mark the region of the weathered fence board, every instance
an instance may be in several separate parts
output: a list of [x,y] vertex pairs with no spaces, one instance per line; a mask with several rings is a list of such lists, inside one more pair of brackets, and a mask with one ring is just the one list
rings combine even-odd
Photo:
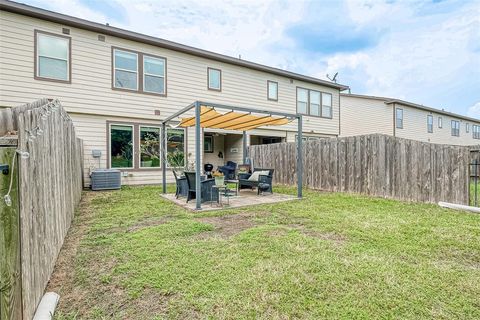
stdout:
[[[58,101],[50,101],[46,99],[42,99],[33,103],[11,109],[13,131],[18,131],[18,151],[28,153],[28,158],[18,156],[18,167],[19,223],[20,231],[19,240],[21,267],[16,270],[21,276],[21,303],[23,315],[23,319],[31,319],[43,295],[44,291],[54,267],[56,260],[73,217],[75,208],[81,198],[82,184],[82,158],[83,150],[82,141],[76,137],[74,126],[68,115]],[[5,318],[8,319],[17,319],[17,317]]]
[[[303,144],[304,185],[310,188],[331,191],[350,192],[418,202],[435,202],[442,201],[468,205],[469,195],[469,165],[470,147],[433,144],[378,134],[370,135],[340,138],[325,138],[318,141],[308,141]],[[250,155],[256,167],[275,168],[275,181],[281,184],[294,185],[296,180],[296,149],[294,143],[283,143],[279,144],[250,146]]]
[[[12,147],[0,147],[0,164],[8,164],[10,169],[7,175],[0,172],[0,193],[3,197],[8,191],[11,180],[13,174],[12,189],[10,195],[12,202],[12,206],[7,206],[3,199],[0,199],[0,299],[0,319],[22,319],[21,290],[20,264],[19,219],[18,195],[17,184],[17,176],[16,171],[11,171],[16,146]],[[2,144],[2,138],[0,138],[0,144]]]

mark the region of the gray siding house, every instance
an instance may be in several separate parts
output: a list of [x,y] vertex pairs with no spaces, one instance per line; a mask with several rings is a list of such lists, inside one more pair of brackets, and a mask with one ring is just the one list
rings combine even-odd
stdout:
[[341,109],[341,136],[348,136],[381,133],[409,139],[441,144],[464,145],[475,145],[480,143],[480,120],[397,99],[382,97],[342,93],[340,97]]

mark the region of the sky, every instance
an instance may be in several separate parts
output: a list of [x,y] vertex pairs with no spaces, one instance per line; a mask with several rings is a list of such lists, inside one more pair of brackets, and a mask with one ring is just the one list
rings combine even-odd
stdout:
[[383,96],[400,99],[473,117],[480,118],[480,0],[463,1],[451,0],[416,1],[400,0],[375,1],[349,0],[342,1],[320,0],[315,1],[259,0],[77,0],[17,0],[24,3],[93,21],[150,35],[215,52],[323,79],[338,72],[337,82],[350,86],[352,93]]

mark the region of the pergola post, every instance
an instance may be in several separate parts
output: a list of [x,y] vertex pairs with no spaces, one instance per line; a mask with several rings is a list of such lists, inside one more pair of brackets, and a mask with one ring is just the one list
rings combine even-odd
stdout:
[[161,162],[162,170],[162,193],[165,194],[166,192],[166,159],[167,155],[166,150],[167,143],[166,142],[166,127],[165,123],[162,123],[161,134],[161,147],[160,145],[161,158],[162,164]]
[[201,173],[201,163],[200,165],[201,157],[201,146],[200,142],[201,138],[201,115],[200,104],[197,100],[195,103],[195,166],[196,176],[195,174],[196,182],[196,209],[201,211],[201,181],[200,177]]
[[302,122],[303,120],[301,115],[300,114],[297,118],[298,123],[297,144],[297,196],[298,198],[302,198],[303,176],[303,152],[302,148],[303,142],[303,133]]
[[243,131],[243,164],[246,164],[247,162],[247,135],[246,131]]

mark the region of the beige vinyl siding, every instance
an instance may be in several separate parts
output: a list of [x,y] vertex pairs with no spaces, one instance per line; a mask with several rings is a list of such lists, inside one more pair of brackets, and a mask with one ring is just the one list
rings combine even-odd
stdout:
[[[225,160],[227,161],[231,161],[235,162],[239,164],[243,163],[242,159],[243,157],[243,136],[240,134],[236,134],[234,135],[227,135],[225,141]],[[234,150],[231,150],[236,148],[237,152],[231,152]]]
[[[341,95],[341,136],[348,136],[377,133],[393,135],[403,138],[441,144],[466,145],[475,145],[480,143],[480,139],[473,139],[472,124],[480,125],[480,121],[476,122],[452,116],[425,110],[397,103],[386,104],[387,99],[363,96],[362,97]],[[403,128],[396,128],[394,116],[396,107],[403,110]],[[460,137],[451,136],[451,120],[455,120],[460,122]],[[429,134],[427,126],[427,115],[433,115],[433,132]],[[442,128],[438,128],[438,117],[442,117]],[[469,123],[470,130],[466,134],[465,127],[465,123]]]
[[[96,33],[75,28],[70,28],[70,36],[72,40],[72,84],[63,84],[33,80],[33,33],[35,29],[61,34],[62,25],[2,11],[0,28],[2,39],[0,63],[3,77],[0,82],[2,90],[2,103],[8,106],[33,100],[40,96],[59,97],[68,111],[73,112],[129,117],[153,118],[154,109],[160,109],[163,118],[196,100],[202,100],[284,112],[295,113],[296,99],[296,87],[301,86],[333,94],[333,119],[305,117],[304,126],[305,130],[334,135],[338,134],[339,128],[338,113],[339,95],[338,90],[295,80],[291,83],[290,79],[238,66],[231,65],[123,39],[107,36],[105,42],[98,41]],[[152,96],[133,92],[122,92],[111,90],[111,46],[139,51],[148,54],[161,56],[167,58],[167,97]],[[207,90],[207,67],[222,69],[222,91],[218,92]],[[267,100],[266,84],[268,79],[279,83],[278,102]],[[296,124],[282,127],[283,130],[296,130]]]
[[[304,131],[319,134],[336,136],[339,132],[339,90],[233,65],[115,37],[107,36],[105,42],[98,41],[98,34],[69,26],[72,49],[72,62],[71,84],[34,80],[34,29],[61,35],[63,25],[7,12],[1,10],[0,19],[0,106],[11,107],[30,102],[43,97],[58,98],[74,120],[80,137],[84,139],[85,153],[85,184],[89,183],[88,174],[90,166],[99,162],[91,156],[91,149],[102,149],[101,168],[107,167],[107,139],[106,121],[119,120],[126,122],[155,123],[197,100],[291,113],[296,113],[296,90],[297,86],[320,91],[332,94],[332,105],[333,119],[328,119],[304,116]],[[124,91],[112,90],[112,46],[167,58],[166,97]],[[160,183],[162,171],[129,172],[130,177],[122,178],[125,184]],[[222,69],[222,92],[207,90],[207,67]],[[293,123],[279,127],[252,131],[266,136],[273,135],[286,136],[288,130],[293,142],[297,124],[295,120]],[[187,135],[187,154],[189,162],[193,164],[195,160],[195,136],[193,128],[189,128]],[[267,80],[278,82],[278,101],[267,100]],[[238,155],[231,155],[241,162],[242,144],[241,139],[234,144],[239,148]],[[160,110],[160,116],[155,116],[155,110]]]
[[351,136],[378,133],[393,135],[393,113],[391,105],[388,105],[382,100],[358,98],[341,95],[340,97],[341,109],[340,121],[341,125],[340,136]]
[[[396,136],[404,138],[442,144],[465,145],[474,145],[480,143],[480,139],[473,139],[472,125],[480,125],[480,121],[475,123],[475,122],[434,112],[431,112],[412,107],[399,104],[395,104],[395,106],[404,110],[403,114],[404,118],[404,125],[403,129],[396,129]],[[459,137],[451,135],[451,120],[455,120],[460,122],[460,133]],[[433,132],[429,133],[427,129],[427,115],[433,115]],[[438,117],[442,117],[442,128],[438,128]],[[466,133],[465,123],[469,123],[469,132]]]
[[[225,139],[226,135],[216,135],[216,136],[212,133],[209,134],[213,136],[213,153],[204,153],[204,163],[210,163],[214,166],[215,170],[218,166],[221,166],[225,164],[225,151],[224,147]],[[218,155],[221,151],[224,157],[219,159]],[[207,134],[207,132],[204,133]]]

